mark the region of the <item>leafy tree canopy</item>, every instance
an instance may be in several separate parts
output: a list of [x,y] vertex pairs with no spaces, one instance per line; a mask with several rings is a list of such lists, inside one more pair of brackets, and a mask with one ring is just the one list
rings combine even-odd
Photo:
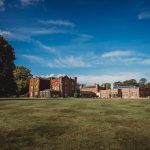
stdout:
[[111,89],[111,83],[103,83],[101,86],[105,87],[107,89]]
[[146,84],[147,80],[146,78],[141,78],[139,81],[139,83]]
[[137,86],[138,84],[136,80],[134,79],[129,79],[131,80],[127,80],[123,82],[123,85],[126,86],[132,86],[130,85],[134,86]]
[[120,81],[116,82],[115,83],[114,81],[113,86],[122,86],[124,84]]
[[23,66],[16,66],[15,70],[14,71],[14,76],[17,86],[19,96],[21,94],[26,94],[28,92],[29,88],[28,89],[29,85],[29,78],[33,77],[32,76],[31,71],[27,68]]

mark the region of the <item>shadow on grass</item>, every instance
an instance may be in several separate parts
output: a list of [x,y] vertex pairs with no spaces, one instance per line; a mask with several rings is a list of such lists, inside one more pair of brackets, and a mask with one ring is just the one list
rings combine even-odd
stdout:
[[147,133],[143,132],[145,133],[141,133],[141,132],[129,129],[124,128],[119,130],[116,133],[115,138],[118,142],[120,146],[121,148],[122,146],[122,150],[150,150],[150,137]]
[[[70,126],[69,125],[65,125],[59,124],[61,125],[42,125],[34,128],[28,129],[21,129],[6,131],[0,131],[0,145],[2,150],[12,150],[29,149],[41,149],[48,145],[50,146],[51,145],[55,146],[56,139],[66,133],[70,128]],[[48,150],[48,147],[47,148]]]

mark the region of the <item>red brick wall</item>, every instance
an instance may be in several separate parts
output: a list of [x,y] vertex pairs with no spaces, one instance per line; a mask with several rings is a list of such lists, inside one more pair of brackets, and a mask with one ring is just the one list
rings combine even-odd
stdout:
[[111,98],[115,98],[120,97],[121,98],[122,97],[122,93],[121,89],[111,89]]
[[99,88],[100,88],[98,84],[94,86],[88,86],[82,87],[81,86],[80,91],[84,91],[96,93],[99,92]]
[[139,92],[140,96],[141,97],[146,97],[150,96],[150,89],[140,89],[140,94]]
[[76,80],[73,79],[66,76],[64,77],[60,77],[60,84],[61,88],[60,86],[61,94],[63,97],[72,96],[74,95],[76,86]]
[[52,78],[51,81],[50,79],[51,89],[55,90],[60,91],[62,97],[64,97],[73,96],[75,92],[76,84],[76,79],[69,78],[68,76],[64,76],[66,77]]
[[50,84],[49,79],[45,79],[37,77],[33,78],[32,77],[29,81],[29,96],[32,97],[39,97],[40,95],[40,91],[44,90],[45,89],[49,89],[50,88]]
[[59,78],[52,78],[50,81],[51,89],[55,90],[60,91],[60,82]]
[[122,98],[139,98],[140,96],[139,92],[139,88],[123,88],[125,89],[121,89],[122,93]]
[[100,95],[100,98],[112,98],[110,97],[111,93],[110,89],[106,90],[101,90],[99,91]]
[[38,77],[36,78],[31,78],[29,82],[29,96],[32,97],[38,97],[39,95],[39,84],[40,86],[39,82],[39,78]]

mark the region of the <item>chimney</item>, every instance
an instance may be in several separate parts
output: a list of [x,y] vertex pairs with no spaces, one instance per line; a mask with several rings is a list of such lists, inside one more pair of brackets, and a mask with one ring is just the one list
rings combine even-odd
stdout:
[[74,77],[75,82],[77,85],[77,77]]
[[96,92],[99,92],[99,84],[96,84]]

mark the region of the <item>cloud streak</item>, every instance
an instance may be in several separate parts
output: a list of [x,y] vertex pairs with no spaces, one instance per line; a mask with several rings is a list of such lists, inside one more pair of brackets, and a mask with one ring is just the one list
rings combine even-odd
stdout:
[[56,34],[60,34],[61,32],[61,34],[69,32],[66,30],[55,28],[45,29],[43,28],[39,29],[41,28],[38,29],[34,29],[30,30],[29,28],[31,34],[36,35],[45,35]]
[[103,58],[109,58],[116,57],[120,57],[133,56],[133,51],[127,51],[117,50],[115,51],[107,52],[103,54],[102,55]]
[[40,20],[39,22],[43,24],[50,25],[62,26],[69,27],[73,27],[76,25],[74,23],[67,20],[63,20],[59,19],[60,20]]
[[141,62],[141,64],[148,65],[150,65],[150,58],[145,58],[147,59],[143,59]]
[[46,67],[53,68],[81,68],[85,67],[83,68],[91,67],[91,65],[90,64],[86,64],[88,63],[81,57],[70,56],[62,57],[56,57],[52,59],[43,58],[35,55],[23,55],[21,56],[28,60],[32,63],[37,63]]
[[114,64],[118,65],[118,63],[118,61],[120,65],[121,63],[124,64],[128,65],[133,64],[149,65],[150,65],[150,56],[149,54],[139,53],[138,53],[134,51],[110,51],[112,52],[107,52],[102,54],[101,57],[101,58],[105,64]]
[[6,0],[0,0],[0,11],[5,11],[5,5],[4,7],[5,3],[4,5],[5,1]]
[[48,63],[48,66],[52,68],[81,68],[85,67],[83,68],[91,67],[91,65],[86,62],[82,57],[72,56],[65,56],[67,57],[62,57],[56,58],[51,62]]
[[142,12],[137,16],[139,20],[148,19],[150,19],[150,12]]
[[41,57],[33,55],[22,55],[22,57],[26,58],[28,60],[33,63],[39,63],[43,64],[44,63],[45,65],[45,59]]
[[41,48],[51,53],[55,54],[59,54],[58,50],[54,47],[50,46],[44,44],[39,41],[36,41],[36,42],[40,48]]
[[0,30],[0,35],[5,36],[11,36],[13,34],[11,32],[3,30]]
[[20,0],[21,5],[24,7],[26,7],[32,5],[37,5],[39,3],[44,2],[44,0]]
[[10,31],[6,31],[0,30],[0,34],[7,38],[11,40],[30,42],[36,42],[36,40],[34,40],[35,35],[36,36],[43,35],[61,34],[68,34],[66,33],[70,34],[71,31],[62,29],[54,28],[16,28],[12,29]]

